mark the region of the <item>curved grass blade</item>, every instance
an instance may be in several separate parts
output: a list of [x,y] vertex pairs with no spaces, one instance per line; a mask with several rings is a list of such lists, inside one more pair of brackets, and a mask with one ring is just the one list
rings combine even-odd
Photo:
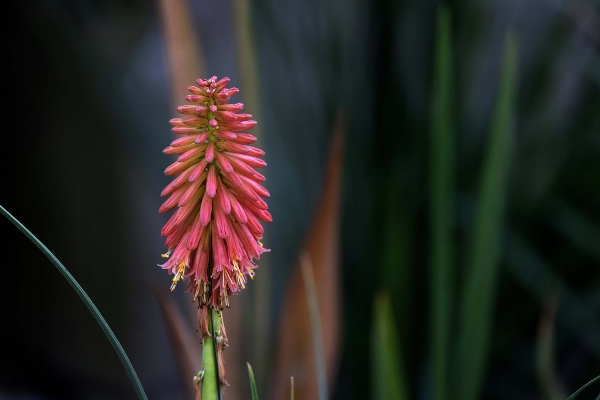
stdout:
[[538,331],[536,349],[536,358],[535,371],[537,376],[539,389],[542,394],[544,399],[551,400],[560,400],[566,397],[559,379],[555,371],[555,342],[556,316],[559,303],[559,289],[553,289],[547,296],[544,302],[538,327]]
[[478,207],[472,239],[472,245],[469,263],[465,272],[466,277],[460,313],[460,325],[458,351],[459,368],[458,385],[458,398],[462,400],[474,400],[478,397],[485,375],[488,350],[494,309],[497,274],[500,258],[500,243],[503,226],[505,203],[508,185],[510,146],[512,134],[514,106],[516,94],[517,46],[516,36],[509,32],[506,39],[499,91],[490,134],[490,142],[483,171]]
[[247,363],[248,372],[250,383],[251,388],[252,400],[258,400],[258,398],[257,389],[253,372],[252,368],[250,364],[251,363]]
[[454,158],[453,154],[454,142],[452,127],[452,88],[451,23],[449,10],[445,7],[440,7],[438,14],[433,73],[430,145],[430,172],[431,184],[430,188],[431,198],[430,207],[431,251],[430,298],[431,304],[430,335],[430,344],[434,400],[444,400],[448,399],[448,358],[453,297],[452,261],[454,256],[452,235],[454,208]]
[[372,372],[372,394],[371,398],[374,400],[404,400],[408,399],[402,364],[399,355],[398,333],[394,322],[390,296],[386,293],[380,294],[375,297],[375,305],[374,320],[372,324],[371,352]]
[[320,400],[328,400],[329,397],[328,392],[327,379],[321,326],[315,278],[313,272],[310,256],[306,252],[302,254],[300,262],[305,286],[309,310],[314,353],[317,373],[318,391]]
[[600,375],[599,375],[587,383],[570,396],[566,399],[569,400],[571,400],[575,398],[579,393],[592,384],[600,380]]
[[83,289],[69,272],[62,264],[40,240],[36,238],[33,234],[4,208],[0,205],[0,212],[8,219],[29,239],[35,244],[65,278],[81,299],[94,317],[110,342],[122,363],[134,387],[138,399],[148,400],[140,381],[132,365],[120,343],[103,317],[92,301]]

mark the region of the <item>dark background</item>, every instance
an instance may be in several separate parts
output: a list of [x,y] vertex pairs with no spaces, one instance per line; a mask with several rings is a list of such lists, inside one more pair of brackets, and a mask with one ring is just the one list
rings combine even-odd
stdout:
[[[347,114],[342,205],[341,259],[343,314],[340,367],[332,386],[333,399],[360,399],[370,394],[368,328],[375,291],[386,286],[391,294],[399,329],[410,398],[432,399],[428,372],[428,161],[433,40],[438,1],[332,1],[262,0],[251,2],[260,81],[262,147],[269,166],[264,170],[273,220],[264,239],[273,252],[268,256],[270,330],[275,330],[291,270],[317,205],[332,127],[339,108]],[[169,182],[162,172],[170,160],[160,152],[172,139],[167,121],[173,117],[164,37],[157,3],[140,1],[36,0],[6,3],[3,10],[4,28],[2,188],[0,202],[54,252],[88,292],[127,350],[150,399],[184,398],[176,362],[151,285],[169,286],[169,278],[157,265],[164,250],[159,230],[168,217],[158,214],[161,189]],[[468,252],[491,116],[496,96],[506,30],[511,27],[519,39],[516,116],[490,353],[481,399],[544,399],[536,365],[538,326],[545,304],[557,295],[554,353],[556,358],[555,377],[567,395],[600,373],[600,3],[592,1],[486,1],[448,1],[452,19],[456,185],[456,287],[463,279],[461,268]],[[0,332],[0,399],[123,399],[135,396],[119,361],[89,312],[45,257],[6,220],[1,219],[3,277]],[[195,32],[202,45],[208,75],[229,76],[244,96],[237,72],[231,5],[229,1],[188,1]],[[173,294],[181,306],[189,301],[181,289]],[[594,399],[598,384],[578,397]],[[404,279],[384,279],[390,269]],[[257,296],[253,287],[239,296]],[[244,327],[252,329],[253,319],[245,318]],[[248,361],[257,356],[247,348]]]

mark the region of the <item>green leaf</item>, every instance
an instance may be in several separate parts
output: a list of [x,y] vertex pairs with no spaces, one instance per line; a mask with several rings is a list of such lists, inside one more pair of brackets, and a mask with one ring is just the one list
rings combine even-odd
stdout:
[[485,376],[489,342],[494,311],[495,292],[500,253],[500,243],[503,227],[503,222],[509,172],[510,146],[514,121],[514,109],[516,89],[517,49],[517,39],[513,33],[507,33],[499,92],[491,128],[490,141],[485,161],[481,183],[479,201],[466,275],[460,313],[460,332],[458,348],[459,375],[457,379],[458,387],[458,398],[462,400],[475,400],[478,396]]
[[374,320],[372,324],[371,354],[372,360],[372,400],[401,400],[408,399],[401,359],[399,357],[400,347],[398,341],[398,334],[393,317],[393,312],[389,295],[387,294],[378,294],[375,299]]
[[258,396],[257,389],[253,372],[251,365],[248,362],[247,365],[250,383],[251,388],[252,400],[258,400]]
[[140,381],[132,365],[120,343],[101,314],[87,294],[75,279],[63,265],[40,240],[36,238],[33,234],[4,208],[0,205],[0,212],[8,219],[40,249],[68,282],[78,295],[92,314],[110,342],[122,363],[134,387],[138,399],[148,400]]
[[431,261],[430,294],[431,307],[430,334],[431,358],[434,398],[438,400],[448,399],[448,358],[453,298],[453,268],[454,246],[452,236],[454,208],[454,178],[455,174],[454,155],[454,136],[452,126],[452,65],[451,42],[451,23],[449,10],[445,7],[440,7],[438,14],[436,38],[433,65],[433,76],[430,145],[430,177],[431,181],[430,192]]

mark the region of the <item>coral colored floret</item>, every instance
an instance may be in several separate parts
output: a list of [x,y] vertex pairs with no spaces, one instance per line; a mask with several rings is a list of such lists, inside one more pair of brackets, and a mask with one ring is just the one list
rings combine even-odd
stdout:
[[160,266],[173,275],[171,290],[174,290],[179,281],[190,278],[189,288],[200,301],[201,315],[206,314],[206,306],[217,309],[229,307],[229,295],[245,288],[248,277],[254,278],[255,261],[266,250],[261,243],[263,228],[259,221],[270,222],[272,218],[262,197],[269,197],[269,193],[261,184],[266,178],[254,170],[267,164],[259,158],[265,153],[261,150],[249,145],[257,139],[253,135],[241,132],[253,128],[256,124],[251,115],[238,113],[244,108],[242,103],[228,104],[229,99],[238,92],[238,88],[226,88],[230,78],[218,79],[214,77],[208,79],[197,79],[197,85],[187,88],[192,93],[185,98],[194,105],[178,106],[177,111],[184,117],[171,119],[172,132],[179,136],[163,153],[177,155],[178,159],[165,170],[166,175],[178,175],[160,194],[169,197],[160,208],[159,212],[175,211],[160,233],[166,237],[167,253],[162,255],[169,260]]

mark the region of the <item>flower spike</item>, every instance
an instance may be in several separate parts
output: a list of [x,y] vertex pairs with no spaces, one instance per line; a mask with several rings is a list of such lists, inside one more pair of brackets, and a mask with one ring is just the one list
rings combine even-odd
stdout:
[[171,289],[175,289],[179,281],[190,278],[188,289],[199,302],[199,326],[205,331],[210,308],[220,310],[229,306],[229,296],[245,288],[249,277],[253,279],[257,265],[253,262],[264,252],[269,252],[260,244],[264,229],[259,221],[271,221],[271,216],[263,199],[269,196],[269,192],[260,184],[266,179],[254,169],[263,167],[267,164],[260,158],[265,152],[250,145],[257,138],[245,132],[257,125],[250,114],[240,113],[245,105],[241,103],[228,104],[229,99],[240,91],[236,88],[227,88],[230,79],[213,77],[208,79],[197,79],[197,86],[188,86],[190,94],[185,98],[190,104],[180,106],[175,109],[183,117],[170,119],[171,131],[179,136],[162,152],[178,156],[177,160],[165,170],[165,174],[176,178],[162,191],[161,196],[169,196],[158,212],[176,211],[161,231],[161,235],[166,237],[167,252],[161,256],[167,260],[160,266],[173,275]]

